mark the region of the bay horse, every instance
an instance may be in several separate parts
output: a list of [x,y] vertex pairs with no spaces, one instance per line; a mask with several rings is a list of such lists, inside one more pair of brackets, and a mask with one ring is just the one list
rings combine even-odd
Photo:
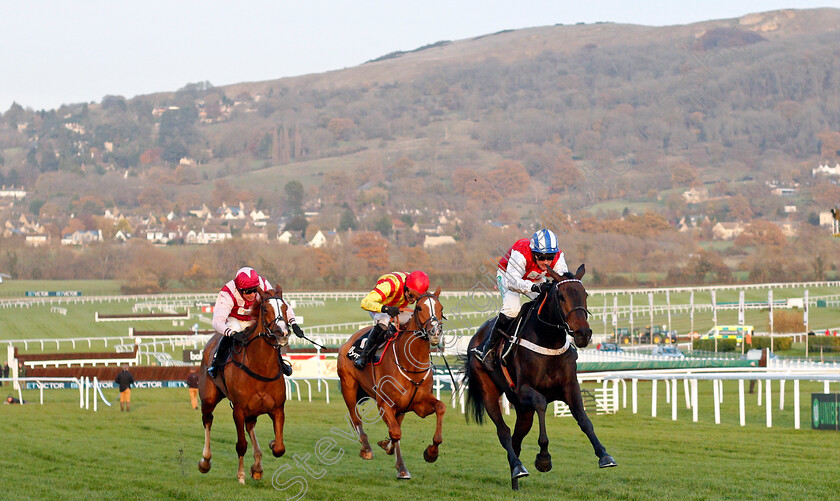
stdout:
[[[518,479],[529,474],[519,459],[523,439],[531,429],[535,411],[539,422],[539,452],[534,460],[537,470],[547,473],[552,467],[545,421],[545,414],[548,403],[558,400],[566,403],[581,429],[589,438],[601,468],[616,466],[616,462],[607,452],[594,433],[593,426],[584,409],[577,374],[577,349],[570,344],[568,336],[572,336],[577,347],[584,347],[590,343],[592,332],[588,322],[587,293],[581,281],[586,269],[582,263],[574,275],[567,273],[561,276],[549,268],[549,274],[554,280],[551,286],[532,302],[524,305],[516,322],[517,329],[511,340],[500,344],[496,351],[510,354],[505,364],[495,363],[493,373],[488,373],[484,366],[472,353],[473,348],[480,345],[496,326],[493,318],[484,323],[470,341],[465,368],[467,383],[468,421],[471,416],[479,424],[483,423],[485,410],[495,424],[500,443],[507,452],[513,490],[519,490]],[[516,419],[513,436],[504,421],[500,405],[500,398],[503,393],[516,410]]]
[[367,397],[374,399],[379,409],[379,415],[388,426],[388,438],[377,443],[390,455],[396,454],[397,479],[410,479],[411,475],[405,466],[400,449],[401,424],[406,413],[412,411],[422,418],[434,412],[437,418],[436,427],[432,442],[424,451],[423,457],[428,462],[434,462],[438,456],[438,447],[442,442],[442,422],[446,405],[434,397],[433,390],[433,366],[430,359],[430,346],[439,344],[441,338],[443,314],[439,298],[440,290],[439,286],[434,294],[427,293],[420,296],[407,323],[399,328],[396,338],[385,348],[379,362],[368,364],[363,371],[358,370],[346,355],[357,339],[369,331],[371,327],[364,328],[353,335],[339,349],[337,367],[343,397],[349,412],[351,423],[361,442],[360,458],[367,460],[372,459],[373,453],[363,426],[360,406]]
[[228,398],[232,404],[234,421],[237,432],[236,450],[239,457],[237,476],[240,483],[245,484],[245,475],[243,470],[244,456],[247,450],[246,431],[250,437],[254,450],[254,462],[249,471],[254,480],[261,479],[263,470],[261,462],[262,454],[254,429],[258,415],[268,414],[273,421],[275,438],[268,444],[275,458],[282,456],[286,450],[283,442],[284,408],[286,397],[286,385],[279,359],[281,348],[288,344],[288,329],[287,304],[282,297],[282,293],[274,290],[260,291],[260,298],[253,308],[257,313],[254,324],[246,329],[246,342],[231,347],[232,361],[225,366],[215,380],[206,373],[206,368],[210,365],[215,348],[223,336],[218,333],[211,338],[205,347],[199,373],[199,395],[201,402],[202,420],[205,431],[205,441],[201,459],[198,464],[200,473],[207,473],[211,467],[210,432],[213,420],[213,411],[222,399]]

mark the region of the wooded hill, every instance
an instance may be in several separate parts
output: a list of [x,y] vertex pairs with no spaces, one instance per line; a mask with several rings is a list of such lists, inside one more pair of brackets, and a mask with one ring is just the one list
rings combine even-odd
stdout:
[[[432,208],[451,209],[460,222],[451,232],[465,247],[487,250],[506,244],[494,239],[490,220],[511,226],[510,234],[529,233],[539,220],[566,220],[575,261],[600,259],[574,246],[579,232],[591,232],[579,241],[608,240],[610,256],[623,251],[635,256],[623,271],[657,271],[665,254],[683,263],[709,235],[677,235],[676,222],[685,217],[716,221],[788,220],[813,227],[817,213],[840,203],[840,188],[826,178],[812,177],[811,170],[820,163],[835,164],[840,154],[840,9],[815,9],[777,11],[681,26],[651,27],[608,23],[510,30],[466,40],[437,42],[408,52],[395,52],[354,68],[272,81],[215,87],[208,83],[190,84],[175,92],[133,97],[105,96],[100,103],[66,105],[56,110],[33,111],[14,105],[0,117],[0,182],[25,186],[31,193],[21,211],[56,220],[110,206],[159,214],[182,212],[195,204],[249,203],[290,220],[301,207],[292,198],[320,211],[309,227],[338,228],[349,210],[361,229],[374,230],[383,217],[431,223]],[[640,234],[588,223],[614,221],[651,210],[670,226]],[[737,259],[706,245],[731,270],[743,265],[756,251],[745,244]],[[681,194],[692,187],[709,189],[709,201],[689,205]],[[799,190],[793,198],[771,197],[769,183]],[[613,256],[601,263],[606,273],[622,271]],[[823,267],[829,271],[839,265],[825,256]],[[292,180],[301,183],[291,196],[286,188]],[[384,231],[396,247],[415,245],[413,241],[396,242]],[[797,206],[795,215],[783,212],[791,202]]]

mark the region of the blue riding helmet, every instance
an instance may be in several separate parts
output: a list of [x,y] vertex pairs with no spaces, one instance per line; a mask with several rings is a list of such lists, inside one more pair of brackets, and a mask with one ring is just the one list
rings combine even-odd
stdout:
[[530,247],[533,252],[537,252],[543,254],[555,254],[559,252],[557,237],[551,230],[545,229],[540,229],[532,237],[530,243]]

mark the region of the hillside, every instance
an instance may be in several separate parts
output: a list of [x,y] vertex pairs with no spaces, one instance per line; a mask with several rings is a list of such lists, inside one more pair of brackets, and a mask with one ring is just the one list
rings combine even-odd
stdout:
[[[812,177],[811,168],[840,160],[840,9],[775,11],[681,26],[657,27],[610,24],[550,26],[500,32],[466,40],[443,41],[412,51],[393,53],[356,67],[319,74],[218,87],[208,83],[190,84],[175,92],[133,97],[105,96],[102,101],[37,112],[14,106],[0,117],[0,184],[24,185],[28,198],[7,209],[6,218],[24,215],[49,221],[57,234],[69,226],[69,216],[98,215],[108,206],[134,213],[180,214],[204,202],[212,208],[241,202],[273,214],[278,226],[293,229],[340,228],[344,217],[356,219],[356,229],[378,230],[397,248],[418,246],[423,236],[394,228],[437,222],[442,210],[459,223],[443,228],[461,243],[489,250],[499,245],[491,235],[494,227],[510,226],[507,236],[530,231],[538,220],[564,226],[578,260],[589,259],[576,242],[591,239],[638,257],[626,263],[603,260],[605,273],[655,271],[664,258],[682,267],[700,248],[732,271],[745,268],[758,251],[745,243],[736,250],[711,244],[711,226],[718,222],[773,221],[776,227],[816,226],[819,214],[840,202],[840,188],[828,178]],[[671,228],[627,225],[626,215],[654,213]],[[696,222],[693,233],[676,232],[679,222]],[[793,198],[773,196],[772,189],[793,189]],[[691,199],[681,195],[690,188],[706,194]],[[830,271],[839,265],[827,257],[821,266]],[[96,226],[90,216],[81,225]]]

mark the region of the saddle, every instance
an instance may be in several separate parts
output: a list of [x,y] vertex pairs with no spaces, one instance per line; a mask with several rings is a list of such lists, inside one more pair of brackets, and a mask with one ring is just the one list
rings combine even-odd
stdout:
[[[535,304],[535,301],[528,301],[522,305],[519,314],[513,319],[508,327],[502,334],[503,338],[503,342],[497,343],[493,350],[495,356],[497,356],[502,365],[506,366],[509,358],[512,352],[513,344],[512,337],[516,334],[523,319],[527,319],[528,314]],[[493,328],[495,329],[495,320]]]
[[[371,362],[372,365],[378,365],[381,361],[381,357],[390,345],[396,338],[400,332],[393,324],[389,324],[388,330],[382,341],[378,345],[374,354],[374,358]],[[371,329],[356,340],[348,351],[347,356],[352,359],[353,359],[361,353],[368,342]]]

